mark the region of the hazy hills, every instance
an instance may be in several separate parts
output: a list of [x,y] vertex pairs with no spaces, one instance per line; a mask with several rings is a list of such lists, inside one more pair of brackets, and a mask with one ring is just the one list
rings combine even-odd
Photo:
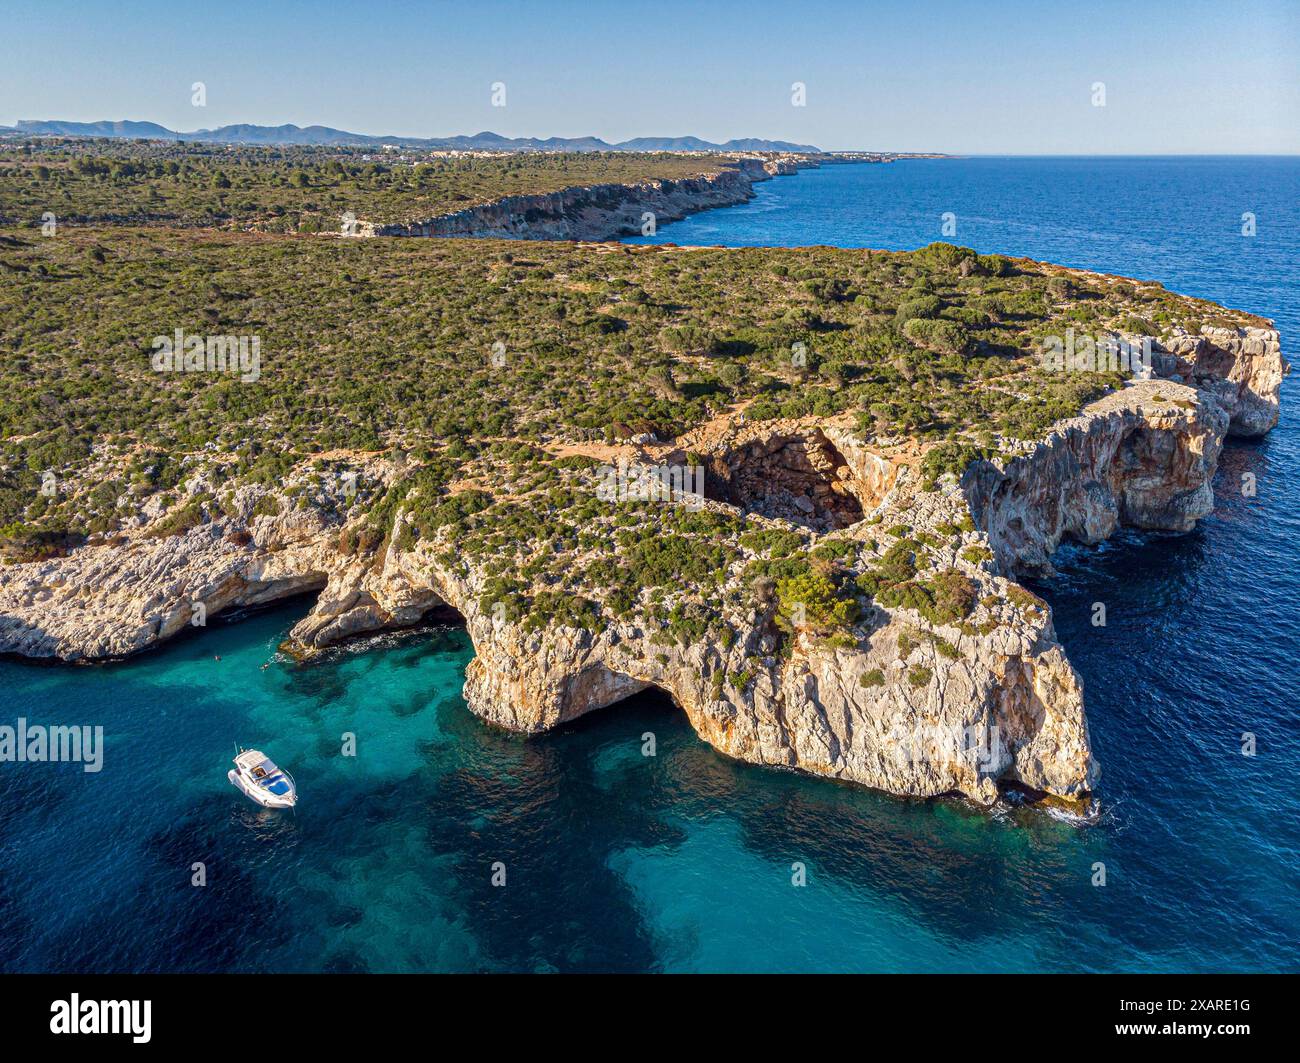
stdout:
[[612,144],[595,137],[508,138],[486,130],[475,135],[434,138],[358,134],[324,126],[232,124],[213,129],[184,132],[171,130],[156,123],[137,121],[74,122],[57,120],[20,120],[15,127],[0,127],[0,134],[11,134],[175,140],[198,142],[264,145],[322,145],[357,146],[392,144],[430,149],[469,150],[640,151],[768,151],[819,152],[816,146],[755,138],[733,139],[720,144],[693,137],[643,137]]

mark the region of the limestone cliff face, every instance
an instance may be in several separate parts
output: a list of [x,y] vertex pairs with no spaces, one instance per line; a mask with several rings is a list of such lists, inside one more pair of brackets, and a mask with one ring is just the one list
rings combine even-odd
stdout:
[[1259,328],[1228,329],[1205,326],[1197,336],[1181,331],[1155,341],[1154,367],[1160,379],[1138,382],[1089,406],[1079,417],[1060,422],[1038,447],[1001,467],[986,461],[972,463],[961,482],[976,523],[988,536],[1002,570],[1010,574],[1051,575],[1050,556],[1064,538],[1095,545],[1121,527],[1176,532],[1189,532],[1213,507],[1212,480],[1226,435],[1257,436],[1267,433],[1278,421],[1280,385],[1290,367],[1283,360],[1277,331]]
[[315,511],[291,511],[282,516],[203,524],[184,535],[155,538],[135,532],[112,544],[86,545],[65,557],[7,566],[0,576],[0,652],[77,661],[125,656],[152,646],[221,611],[262,604],[324,587],[338,533]]
[[1282,379],[1291,369],[1282,357],[1279,334],[1276,330],[1250,327],[1234,329],[1203,326],[1199,334],[1179,332],[1160,341],[1156,367],[1159,376],[1180,380],[1209,391],[1230,416],[1228,432],[1234,436],[1253,437],[1263,435],[1276,426],[1279,416],[1279,392]]
[[[559,627],[535,631],[482,611],[477,577],[461,578],[440,568],[432,550],[398,551],[391,547],[380,565],[357,563],[336,567],[313,612],[295,627],[290,638],[306,652],[331,644],[341,634],[400,624],[441,602],[462,613],[475,648],[463,692],[471,710],[493,724],[519,732],[539,733],[652,686],[670,693],[701,737],[725,755],[922,797],[957,791],[988,802],[997,796],[999,779],[1074,799],[1091,791],[1097,772],[1090,750],[1080,684],[1054,637],[1049,612],[1042,603],[1015,604],[1006,599],[1009,583],[978,565],[966,566],[982,591],[981,626],[931,626],[909,609],[874,609],[856,646],[832,648],[810,635],[798,634],[789,656],[778,656],[771,613],[740,607],[726,617],[735,641],[700,640],[681,647],[653,640],[658,627],[635,621],[612,624],[598,633]],[[961,517],[965,505],[958,490],[928,495],[899,491],[880,508],[892,521],[903,511],[919,530]],[[958,550],[983,538],[971,532],[944,560],[959,565]]]
[[977,526],[985,531],[1003,572],[1044,576],[1053,573],[1049,558],[1064,538],[1091,545],[1106,539],[1120,526],[1185,533],[1213,508],[1211,482],[1229,420],[1227,412],[1211,399],[1186,386],[1161,381],[1137,383],[1090,406],[1081,416],[1062,422],[1029,454],[1011,461],[1003,468],[985,460],[971,464],[961,482]]
[[365,235],[458,237],[601,241],[642,232],[645,213],[654,214],[656,226],[675,221],[695,212],[745,202],[754,196],[752,185],[778,174],[793,173],[796,167],[792,161],[743,158],[721,172],[677,180],[656,180],[631,184],[604,184],[572,187],[548,194],[510,196],[496,201],[409,224],[367,226]]
[[[668,692],[686,713],[697,733],[723,754],[753,763],[786,767],[903,794],[926,796],[958,792],[989,801],[997,795],[996,779],[1014,779],[1039,790],[1075,798],[1091,790],[1095,778],[1078,680],[1052,636],[1045,614],[1036,621],[1016,615],[993,636],[954,637],[963,662],[955,667],[927,644],[901,659],[896,642],[913,620],[881,613],[868,641],[852,649],[828,649],[800,636],[790,658],[757,674],[739,692],[727,682],[715,689],[710,682],[717,671],[730,677],[764,635],[749,630],[732,651],[702,643],[670,654],[652,652],[644,630],[629,625],[595,637],[565,635],[557,640],[521,637],[515,629],[487,630],[472,624],[477,654],[468,671],[465,696],[473,712],[512,731],[540,732],[652,685]],[[920,686],[908,679],[909,668],[932,671]],[[884,675],[878,685],[863,685],[862,678],[880,669]]]
[[[912,607],[872,605],[847,637],[832,642],[806,630],[778,631],[773,606],[746,585],[743,563],[727,571],[726,639],[709,636],[682,644],[661,638],[659,625],[640,611],[590,632],[553,623],[535,629],[483,604],[484,571],[435,540],[402,548],[400,509],[382,551],[344,549],[339,531],[356,525],[366,509],[357,503],[287,507],[266,516],[264,488],[241,487],[232,506],[182,535],[155,537],[157,523],[143,518],[114,542],[77,548],[62,558],[0,567],[0,651],[78,661],[133,653],[185,630],[196,616],[319,589],[315,605],[291,633],[290,644],[305,656],[361,632],[412,624],[442,605],[460,612],[476,650],[464,687],[469,709],[490,723],[521,732],[541,732],[653,685],[669,693],[703,739],[728,756],[911,795],[963,794],[987,802],[1008,782],[1073,800],[1093,791],[1099,770],[1092,754],[1080,681],[1057,643],[1048,606],[1009,581],[1019,573],[1049,573],[1051,553],[1065,536],[1096,543],[1121,526],[1186,531],[1211,508],[1211,480],[1225,433],[1268,429],[1284,367],[1269,337],[1208,335],[1169,341],[1167,353],[1201,389],[1172,380],[1138,382],[1107,396],[1004,465],[984,461],[924,492],[907,456],[868,447],[842,424],[740,423],[702,447],[723,490],[703,506],[734,512],[738,504],[774,527],[802,527],[815,543],[833,535],[863,572],[883,556],[880,530],[903,525],[934,543],[930,563],[969,579],[974,605],[961,622],[932,621]],[[365,475],[382,489],[399,470],[373,457]],[[782,487],[754,498],[756,474]]]

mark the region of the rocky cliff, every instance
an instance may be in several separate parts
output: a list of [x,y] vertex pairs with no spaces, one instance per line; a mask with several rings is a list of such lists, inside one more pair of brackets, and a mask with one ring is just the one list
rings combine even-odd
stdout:
[[1213,507],[1212,481],[1225,435],[1261,436],[1277,424],[1279,387],[1287,369],[1276,330],[1255,328],[1226,329],[1206,326],[1198,336],[1180,332],[1155,341],[1154,366],[1162,379],[1138,382],[1093,404],[1081,416],[1058,423],[1048,437],[1028,454],[998,467],[986,461],[972,463],[961,482],[976,523],[985,531],[1003,572],[1044,577],[1053,573],[1049,558],[1063,539],[1096,545],[1120,527],[1178,532],[1189,532]]
[[1245,437],[1262,436],[1277,425],[1279,414],[1279,392],[1282,378],[1289,369],[1282,357],[1279,334],[1273,329],[1204,326],[1197,335],[1180,330],[1164,338],[1158,345],[1155,368],[1158,376],[1185,382],[1212,393],[1215,400],[1229,415],[1229,435]]
[[775,176],[795,173],[798,167],[816,163],[792,157],[741,157],[717,172],[679,180],[656,180],[630,184],[613,183],[573,187],[546,194],[509,196],[493,202],[407,224],[362,226],[360,235],[603,241],[644,232],[648,215],[653,215],[654,226],[662,225],[701,211],[745,202],[754,196],[752,184]]
[[1106,539],[1119,527],[1180,532],[1190,531],[1213,507],[1212,479],[1230,417],[1218,404],[1189,387],[1167,382],[1142,382],[1095,403],[1080,416],[1060,423],[1046,440],[1025,457],[1018,457],[1001,467],[985,460],[972,463],[961,480],[975,523],[986,533],[1003,572],[1043,577],[1053,574],[1050,557],[1064,538],[1091,545]]
[[[663,526],[701,521],[704,534],[676,536],[691,549],[718,550],[705,617],[690,610],[691,586],[668,588],[679,604],[667,615],[656,606],[665,588],[640,587],[612,614],[592,623],[520,616],[512,597],[548,594],[544,568],[470,553],[448,528],[410,535],[419,490],[387,513],[380,540],[362,535],[370,504],[404,475],[399,461],[372,455],[358,465],[367,498],[314,487],[306,462],[275,490],[247,484],[182,534],[168,534],[161,510],[142,513],[123,533],[57,557],[0,568],[0,651],[81,661],[134,653],[229,609],[319,590],[314,607],[292,630],[288,648],[304,657],[360,632],[410,625],[445,606],[462,616],[476,650],[464,687],[469,708],[486,721],[521,733],[544,731],[651,686],[669,692],[702,738],[725,755],[912,795],[960,793],[987,803],[1007,784],[1072,800],[1086,798],[1097,780],[1080,682],[1056,640],[1048,606],[1013,582],[1017,574],[1049,572],[1051,554],[1064,537],[1095,543],[1122,526],[1185,532],[1212,506],[1210,483],[1225,433],[1266,431],[1275,420],[1283,365],[1275,332],[1207,330],[1164,338],[1160,368],[1172,378],[1134,382],[1091,405],[1014,458],[979,462],[923,491],[914,449],[864,440],[841,418],[748,423],[738,414],[721,429],[669,444],[622,444],[619,461],[646,474],[695,450],[708,467],[704,498],[674,492],[627,509],[617,501],[588,506],[581,526],[531,544],[541,559],[566,535],[575,538],[583,570],[612,572]],[[561,488],[582,499],[597,493],[592,463],[546,465],[542,510]],[[189,499],[212,498],[211,486],[197,472],[186,485]],[[508,593],[498,587],[504,569],[525,582]]]

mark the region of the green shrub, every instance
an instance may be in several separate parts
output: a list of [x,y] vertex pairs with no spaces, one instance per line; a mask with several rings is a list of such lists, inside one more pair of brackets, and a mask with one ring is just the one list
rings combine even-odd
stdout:
[[901,539],[889,547],[881,559],[876,570],[880,578],[887,583],[898,583],[912,578],[917,571],[916,560],[917,543],[909,539]]
[[915,252],[916,258],[931,268],[947,271],[960,268],[964,262],[974,266],[980,258],[973,249],[944,242],[933,242]]
[[1021,610],[1034,614],[1042,614],[1048,611],[1047,603],[1040,598],[1021,586],[1014,584],[1008,588],[1006,599]]
[[952,441],[946,441],[933,446],[925,454],[920,465],[924,490],[933,490],[938,479],[945,474],[952,473],[959,478],[971,462],[989,457],[992,453],[989,449],[971,444]]
[[998,277],[1011,275],[1015,270],[1014,263],[1009,257],[999,254],[979,255],[978,260],[980,269],[987,274]]
[[184,534],[203,523],[205,518],[203,508],[200,502],[194,500],[168,514],[151,529],[149,534],[155,538],[159,538]]
[[962,355],[970,348],[970,337],[964,326],[952,321],[933,319],[914,318],[905,322],[903,330],[908,339],[917,345],[940,354]]
[[858,605],[855,599],[843,593],[841,584],[823,572],[808,570],[802,574],[778,580],[776,586],[779,605],[777,614],[784,630],[793,631],[798,617],[798,608],[802,606],[802,618],[807,627],[817,634],[832,634],[835,630],[851,625],[858,617]]
[[802,548],[804,539],[799,533],[782,529],[767,528],[745,532],[741,535],[740,542],[742,546],[756,553],[765,554],[774,558],[783,558]]
[[263,516],[275,517],[282,513],[282,505],[278,497],[268,493],[258,498],[252,509],[252,516],[256,517]]
[[883,686],[885,682],[884,674],[880,668],[874,668],[865,672],[860,676],[859,685],[865,688],[871,688]]
[[928,319],[937,317],[944,305],[940,298],[933,296],[924,296],[919,298],[910,300],[900,303],[896,312],[896,318],[901,324],[912,320]]
[[936,626],[957,624],[973,611],[977,596],[975,583],[968,576],[956,569],[947,569],[926,581],[908,580],[880,590],[875,597],[882,606],[892,609],[905,608],[915,610]]
[[929,582],[928,587],[934,599],[934,612],[929,618],[935,623],[952,624],[967,617],[974,609],[977,598],[977,587],[973,580],[959,569],[949,568],[935,575]]

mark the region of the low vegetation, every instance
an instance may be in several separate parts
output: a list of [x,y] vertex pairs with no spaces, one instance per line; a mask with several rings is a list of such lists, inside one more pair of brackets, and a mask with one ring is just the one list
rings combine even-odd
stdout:
[[[1053,268],[942,244],[904,253],[826,249],[702,249],[414,239],[339,240],[170,226],[284,227],[297,233],[362,200],[378,211],[440,210],[523,189],[698,171],[700,158],[555,156],[397,164],[340,151],[133,148],[114,143],[11,152],[0,157],[0,216],[21,223],[0,234],[0,559],[34,560],[135,527],[166,538],[227,517],[242,525],[315,506],[336,520],[343,552],[430,550],[446,570],[484,577],[480,605],[537,630],[554,623],[589,629],[634,616],[656,624],[660,646],[735,637],[727,616],[761,609],[779,646],[805,635],[832,648],[856,645],[873,604],[913,610],[933,625],[972,629],[976,585],[952,561],[969,521],[928,532],[893,523],[865,545],[720,511],[600,499],[594,489],[597,460],[581,451],[647,432],[666,441],[744,403],[748,421],[847,413],[865,438],[920,440],[925,486],[1045,430],[1121,380],[1119,374],[1045,373],[1037,365],[1042,338],[1067,329],[1102,330],[1139,310],[1153,325],[1195,328],[1225,311],[1145,284],[1119,289],[1104,278],[1063,279]],[[158,337],[256,338],[257,372],[158,372],[153,361]],[[38,207],[67,219],[157,221],[158,225],[63,226],[42,236]],[[398,472],[340,491],[340,483],[371,458]],[[745,669],[717,679],[741,693],[753,678]],[[970,544],[958,556],[971,565],[992,559],[985,548]],[[928,684],[929,672],[918,665],[907,679]]]
[[105,140],[35,140],[22,147],[0,148],[0,225],[39,226],[48,211],[62,224],[148,224],[290,233],[340,232],[343,214],[379,224],[423,220],[511,195],[553,192],[570,186],[682,178],[719,170],[726,158],[631,152],[519,153],[465,156],[365,148],[279,146],[258,147]]

